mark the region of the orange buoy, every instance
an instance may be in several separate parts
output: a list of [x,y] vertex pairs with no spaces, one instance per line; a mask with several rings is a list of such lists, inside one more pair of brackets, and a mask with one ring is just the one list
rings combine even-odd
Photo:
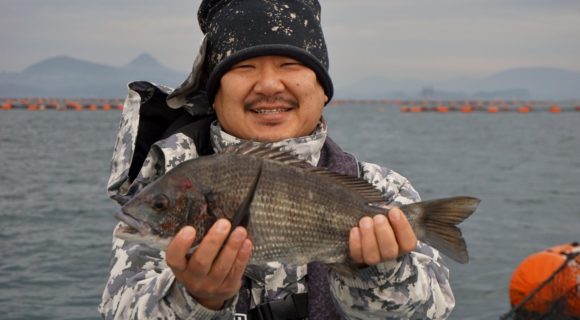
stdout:
[[529,106],[521,106],[517,108],[517,112],[520,113],[529,113],[531,111],[531,107]]
[[30,104],[27,106],[27,110],[30,111],[37,111],[38,109],[38,105],[34,104]]
[[449,112],[449,108],[447,106],[443,105],[440,105],[436,107],[436,111],[440,113],[445,113]]
[[465,104],[460,107],[460,112],[465,113],[471,113],[473,110],[472,106],[469,104]]
[[528,315],[554,315],[580,317],[580,246],[577,242],[557,246],[531,255],[524,259],[512,274],[509,290],[510,302],[516,314]]
[[5,110],[11,110],[12,108],[12,104],[10,102],[6,102],[2,105],[2,109]]
[[412,106],[411,108],[411,112],[414,113],[419,113],[423,111],[422,107],[418,106]]
[[498,113],[500,111],[498,107],[493,105],[491,105],[487,108],[487,112],[490,113]]
[[549,110],[549,112],[554,113],[560,113],[561,111],[561,109],[559,105],[552,105]]

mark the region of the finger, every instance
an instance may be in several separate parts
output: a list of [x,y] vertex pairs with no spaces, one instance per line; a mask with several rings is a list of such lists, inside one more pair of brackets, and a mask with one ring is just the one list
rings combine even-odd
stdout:
[[380,254],[375,235],[373,223],[373,219],[369,217],[365,217],[360,220],[359,225],[360,234],[361,234],[362,251],[364,263],[368,265],[377,265],[380,261]]
[[394,208],[389,211],[388,217],[399,247],[399,255],[407,253],[415,249],[417,243],[417,239],[415,233],[412,228],[405,215],[399,208]]
[[241,286],[241,280],[243,276],[248,263],[250,259],[253,247],[251,241],[246,238],[243,242],[239,250],[236,258],[228,275],[224,280],[224,284],[229,284],[229,288],[234,291],[239,291],[239,287]]
[[247,238],[247,232],[245,228],[241,227],[237,227],[231,234],[216,260],[214,262],[208,275],[217,283],[221,284],[230,272],[237,257],[242,245]]
[[224,243],[228,235],[231,225],[229,221],[225,219],[220,219],[213,225],[203,239],[198,247],[192,255],[188,263],[188,267],[194,275],[200,276],[208,274],[213,264],[215,259]]
[[187,264],[187,252],[191,247],[195,239],[196,231],[192,226],[183,227],[169,244],[166,250],[166,262],[168,266],[172,269],[174,273],[180,273],[186,270]]
[[376,236],[380,254],[381,256],[381,261],[390,260],[395,259],[399,254],[399,245],[397,244],[397,240],[387,218],[384,215],[380,214],[373,217],[375,232],[375,236]]
[[364,264],[363,256],[362,251],[362,245],[361,240],[360,231],[358,227],[355,227],[351,229],[349,236],[349,251],[351,259],[353,260],[355,264]]

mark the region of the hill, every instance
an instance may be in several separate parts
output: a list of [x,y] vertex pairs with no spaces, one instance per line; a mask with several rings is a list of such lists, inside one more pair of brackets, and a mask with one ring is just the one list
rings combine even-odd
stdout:
[[43,60],[26,68],[20,72],[0,73],[0,96],[7,97],[40,97],[97,98],[121,98],[126,96],[127,92],[126,86],[130,81],[141,80],[146,80],[170,86],[178,86],[187,76],[186,72],[178,72],[165,67],[149,54],[143,53],[125,65],[120,67],[109,66],[66,56],[59,56]]
[[[580,99],[580,72],[551,68],[531,67],[505,70],[487,77],[444,80],[428,82],[420,79],[394,79],[383,76],[373,76],[350,83],[340,83],[335,80],[336,92],[335,98],[356,99],[382,99],[386,98],[413,99],[549,99],[557,100],[570,99]],[[187,76],[187,71],[178,72],[165,67],[151,55],[144,52],[123,66],[117,67],[91,62],[67,56],[59,56],[43,60],[26,68],[20,72],[0,73],[0,97],[48,97],[71,98],[124,98],[127,92],[126,86],[130,81],[145,80],[174,87],[181,84]]]
[[535,67],[504,70],[483,78],[466,78],[428,82],[415,79],[392,79],[380,76],[370,77],[343,87],[338,87],[337,97],[352,98],[380,99],[385,98],[397,98],[401,99],[412,98],[455,99],[496,99],[500,98],[511,99],[550,99],[554,100],[575,99],[580,99],[580,72],[571,71],[554,68]]

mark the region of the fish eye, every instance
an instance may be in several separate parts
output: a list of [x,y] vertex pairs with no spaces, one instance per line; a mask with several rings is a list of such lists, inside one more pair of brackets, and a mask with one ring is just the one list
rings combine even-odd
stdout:
[[166,195],[162,194],[158,194],[153,197],[152,202],[152,208],[158,211],[167,209],[169,206],[169,199]]

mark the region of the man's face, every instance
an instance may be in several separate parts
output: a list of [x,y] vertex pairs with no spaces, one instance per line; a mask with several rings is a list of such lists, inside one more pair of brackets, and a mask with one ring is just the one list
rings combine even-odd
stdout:
[[221,78],[220,87],[216,95],[214,105],[218,119],[224,131],[241,139],[272,142],[295,137],[306,136],[313,132],[321,116],[327,98],[313,71],[296,60],[281,56],[262,56],[243,61],[235,65]]

